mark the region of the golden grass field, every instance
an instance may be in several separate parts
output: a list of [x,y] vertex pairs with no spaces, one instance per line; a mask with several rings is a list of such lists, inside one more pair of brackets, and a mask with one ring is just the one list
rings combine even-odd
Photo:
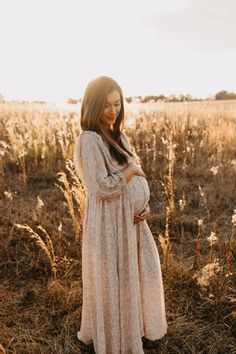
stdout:
[[[236,149],[236,101],[166,103],[126,105],[126,130],[147,174],[151,192],[150,204],[152,213],[148,222],[153,233],[161,259],[165,296],[168,332],[160,341],[160,349],[145,353],[180,354],[221,354],[236,353]],[[0,103],[0,110],[0,275],[1,279],[0,288],[0,353],[15,354],[75,354],[79,352],[76,334],[80,324],[82,297],[81,262],[81,243],[84,191],[74,171],[72,160],[75,139],[79,133],[79,107],[73,105],[67,110],[41,104]]]

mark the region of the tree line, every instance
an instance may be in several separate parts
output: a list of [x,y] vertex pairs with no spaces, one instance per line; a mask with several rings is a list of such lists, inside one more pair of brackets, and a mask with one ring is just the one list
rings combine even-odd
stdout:
[[[184,94],[166,96],[162,94],[161,95],[157,95],[135,96],[131,96],[125,97],[126,102],[128,103],[135,102],[142,103],[163,102],[175,102],[196,101],[202,101],[207,99],[198,98],[194,97],[189,94],[183,95]],[[222,90],[218,92],[212,97],[208,99],[215,100],[232,100],[236,99],[236,93],[225,91],[227,90]],[[66,103],[73,104],[77,104],[81,102],[82,100],[81,98],[77,99],[73,98],[69,98]],[[5,102],[4,97],[0,92],[0,102]],[[46,103],[46,101],[33,101],[36,103]],[[22,101],[22,103],[27,103],[27,101]]]
[[[178,95],[173,95],[175,94],[168,96],[163,95],[159,95],[139,96],[134,96],[126,97],[126,100],[128,103],[133,102],[147,103],[148,102],[174,102],[195,101],[202,101],[207,99],[202,99],[194,97],[189,94],[185,95],[182,94]],[[222,90],[218,92],[212,97],[209,99],[218,100],[231,100],[236,99],[236,93],[225,91],[227,90]]]

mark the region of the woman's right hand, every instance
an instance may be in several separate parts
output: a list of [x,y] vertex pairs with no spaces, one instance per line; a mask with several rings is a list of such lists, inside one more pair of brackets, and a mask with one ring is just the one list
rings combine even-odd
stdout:
[[140,165],[137,164],[133,162],[126,167],[122,170],[122,171],[127,183],[132,179],[132,177],[136,175],[146,177],[146,176]]
[[146,175],[143,170],[141,166],[136,164],[135,167],[136,165],[135,170],[135,175],[142,176],[142,177],[146,177]]

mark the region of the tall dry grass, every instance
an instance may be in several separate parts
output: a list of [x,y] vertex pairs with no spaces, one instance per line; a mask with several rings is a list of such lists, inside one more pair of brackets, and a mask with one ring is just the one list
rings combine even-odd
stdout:
[[[151,193],[150,203],[152,214],[149,223],[159,250],[162,266],[168,325],[168,334],[161,342],[160,353],[235,353],[236,303],[235,273],[236,203],[236,102],[208,102],[142,105],[127,105],[126,131],[141,160],[149,182]],[[2,103],[0,109],[0,206],[1,264],[0,309],[2,324],[0,331],[1,350],[7,353],[78,353],[78,348],[75,334],[80,323],[82,298],[81,239],[85,192],[74,170],[72,159],[75,140],[79,132],[78,111],[64,111],[42,105],[21,105]]]

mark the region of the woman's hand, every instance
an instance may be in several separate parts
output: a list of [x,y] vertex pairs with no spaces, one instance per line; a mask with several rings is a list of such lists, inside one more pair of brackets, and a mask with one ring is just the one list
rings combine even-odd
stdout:
[[136,164],[135,173],[135,175],[146,177],[146,175],[142,169],[142,167],[141,166]]
[[144,209],[140,214],[136,215],[134,215],[134,224],[136,224],[149,218],[150,216],[150,208],[149,204],[147,204]]
[[127,183],[136,175],[139,176],[147,177],[146,176],[140,165],[139,165],[134,162],[132,162],[127,165],[129,166],[127,166],[121,170],[125,178]]

